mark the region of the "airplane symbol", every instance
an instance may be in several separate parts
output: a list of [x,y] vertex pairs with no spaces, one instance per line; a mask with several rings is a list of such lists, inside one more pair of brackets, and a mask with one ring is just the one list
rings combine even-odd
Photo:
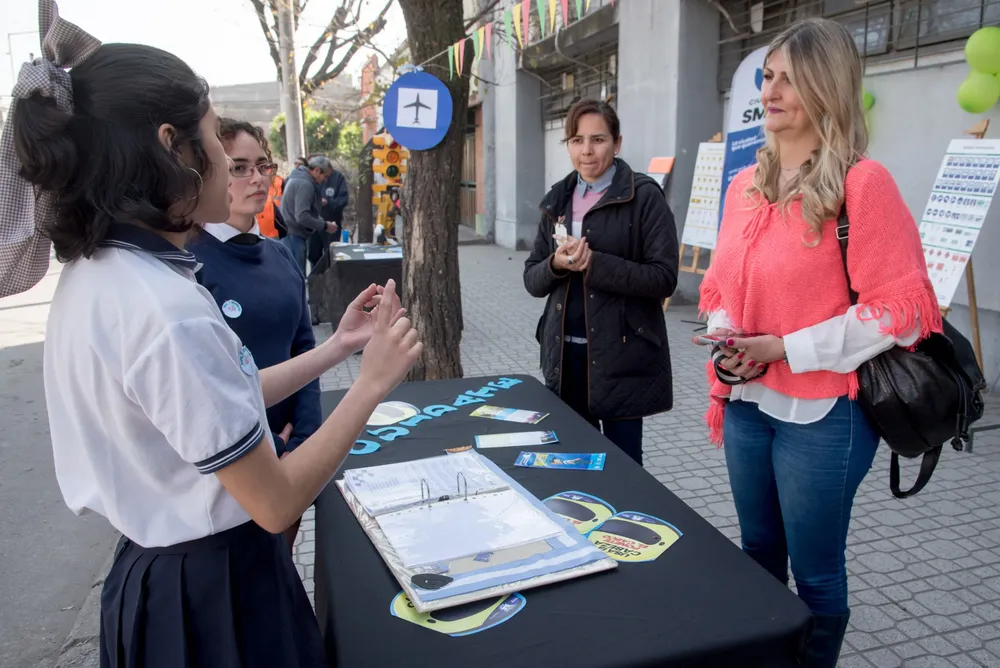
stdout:
[[403,106],[406,108],[415,108],[415,114],[413,122],[414,124],[419,125],[419,112],[421,108],[430,110],[432,108],[427,105],[422,103],[418,93],[415,101],[411,103]]

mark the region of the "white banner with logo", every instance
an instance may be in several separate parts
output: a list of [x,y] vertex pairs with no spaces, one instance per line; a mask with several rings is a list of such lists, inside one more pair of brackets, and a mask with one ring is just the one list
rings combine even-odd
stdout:
[[764,110],[761,100],[761,88],[763,80],[763,66],[767,47],[761,47],[747,56],[736,70],[732,82],[728,117],[726,127],[725,151],[719,212],[719,222],[721,220],[727,189],[734,177],[741,171],[756,162],[756,152],[764,142],[763,128]]

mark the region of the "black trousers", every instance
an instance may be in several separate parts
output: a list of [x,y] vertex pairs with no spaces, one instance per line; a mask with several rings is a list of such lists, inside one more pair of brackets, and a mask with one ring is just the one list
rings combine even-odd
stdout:
[[599,420],[591,415],[588,404],[587,344],[565,342],[563,352],[563,365],[560,398],[601,432],[626,454],[641,466],[642,462],[642,435],[643,421],[641,417],[621,420]]

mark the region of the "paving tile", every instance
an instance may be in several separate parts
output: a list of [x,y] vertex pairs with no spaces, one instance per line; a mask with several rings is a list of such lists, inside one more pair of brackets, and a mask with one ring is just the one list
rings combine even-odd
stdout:
[[866,652],[862,655],[877,668],[897,668],[902,666],[902,659],[887,648],[881,648]]

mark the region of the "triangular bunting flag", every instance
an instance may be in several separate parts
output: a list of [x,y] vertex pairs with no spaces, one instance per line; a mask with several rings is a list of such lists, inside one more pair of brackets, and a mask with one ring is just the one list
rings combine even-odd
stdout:
[[591,4],[591,0],[586,0],[586,7],[585,11],[589,13]]
[[463,38],[456,43],[457,63],[457,69],[460,76],[463,74],[464,60],[464,52],[465,42],[467,38]]
[[583,15],[583,0],[575,0],[577,15],[577,20],[581,19]]
[[513,28],[511,9],[506,9],[503,14],[504,31],[511,46],[516,48],[519,42],[520,32],[520,22],[518,16],[518,26],[517,35],[516,37]]
[[615,0],[610,0],[611,5],[614,6],[615,4]]
[[539,20],[539,33],[541,38],[545,38],[546,8],[545,10],[546,5],[545,0],[537,0],[537,9]]
[[449,46],[448,49],[449,75],[449,80],[453,79],[454,71],[454,46]]
[[520,6],[515,6],[513,13],[513,22],[519,47],[523,49],[524,45],[524,42],[522,30],[522,12]]
[[550,32],[554,32],[556,25],[556,0],[549,0],[549,10],[550,28]]
[[485,31],[486,59],[491,60],[492,58],[491,50],[492,48],[492,40],[493,22],[492,22],[486,24]]
[[568,5],[568,0],[561,0],[562,13],[564,21],[564,25],[568,27],[570,20]]
[[475,34],[475,55],[474,62],[478,61],[482,57],[485,40],[485,26],[480,26]]
[[525,47],[530,43],[530,0],[523,0],[521,4],[521,9],[522,13],[521,17],[523,29],[523,39],[522,46]]

